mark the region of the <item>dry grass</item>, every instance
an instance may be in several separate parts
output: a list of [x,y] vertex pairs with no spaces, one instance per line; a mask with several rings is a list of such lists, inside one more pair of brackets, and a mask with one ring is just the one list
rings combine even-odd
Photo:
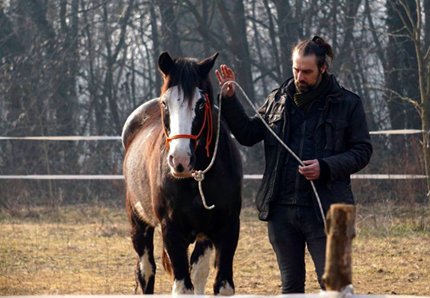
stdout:
[[[135,289],[134,270],[136,259],[128,234],[129,228],[125,212],[120,208],[81,206],[75,206],[51,210],[41,208],[0,214],[0,295],[84,294],[133,294]],[[355,293],[390,294],[430,295],[430,231],[428,207],[424,207],[424,211],[412,211],[385,205],[368,209],[358,208],[357,219],[357,237],[354,242],[353,264]],[[280,295],[280,278],[275,257],[267,237],[266,224],[257,220],[255,211],[246,208],[242,213],[241,234],[234,265],[236,294]],[[171,293],[171,281],[162,268],[160,261],[160,245],[156,245],[155,255],[158,268],[155,289],[156,293]],[[319,291],[311,260],[307,254],[307,292],[314,293]],[[210,295],[214,274],[213,269],[205,292]],[[160,244],[160,235],[156,234],[156,243]]]

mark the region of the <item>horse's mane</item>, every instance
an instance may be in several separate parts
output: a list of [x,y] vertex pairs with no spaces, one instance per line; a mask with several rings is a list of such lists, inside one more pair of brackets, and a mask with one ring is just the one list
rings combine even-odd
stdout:
[[161,91],[162,96],[168,89],[172,87],[177,86],[181,89],[184,94],[185,99],[189,100],[188,104],[191,104],[191,100],[196,86],[209,95],[211,103],[212,104],[213,89],[210,81],[209,76],[203,77],[200,73],[198,64],[198,60],[193,58],[173,58],[174,65],[166,77]]

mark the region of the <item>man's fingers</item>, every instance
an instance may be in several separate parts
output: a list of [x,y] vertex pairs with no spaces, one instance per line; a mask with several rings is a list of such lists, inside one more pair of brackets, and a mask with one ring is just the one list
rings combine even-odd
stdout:
[[230,80],[234,80],[234,72],[229,67],[225,65],[221,65],[220,67],[223,74],[223,77],[227,77],[226,79]]
[[314,171],[316,167],[317,166],[313,164],[308,166],[302,167],[304,166],[299,166],[299,169],[303,171],[303,172],[307,172]]
[[226,65],[222,65],[221,68],[223,73],[223,77],[227,76],[228,74],[228,69],[227,71],[228,67]]
[[222,78],[221,75],[218,70],[215,70],[216,75],[219,82],[221,83],[222,82]]
[[309,165],[317,163],[317,160],[315,159],[313,160],[307,160],[302,162],[306,165]]

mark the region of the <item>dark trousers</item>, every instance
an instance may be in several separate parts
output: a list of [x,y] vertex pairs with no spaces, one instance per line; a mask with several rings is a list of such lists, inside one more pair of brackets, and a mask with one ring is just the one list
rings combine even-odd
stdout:
[[275,205],[270,214],[268,224],[268,232],[270,241],[276,254],[279,267],[281,273],[282,287],[282,294],[293,293],[304,293],[305,287],[306,270],[305,265],[305,246],[307,245],[315,266],[319,284],[323,290],[322,277],[324,270],[326,246],[326,236],[324,230],[324,224],[318,220],[314,208],[294,205]]

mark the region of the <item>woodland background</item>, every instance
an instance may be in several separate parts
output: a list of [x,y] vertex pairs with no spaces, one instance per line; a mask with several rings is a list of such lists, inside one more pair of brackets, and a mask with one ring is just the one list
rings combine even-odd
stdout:
[[[120,135],[125,118],[140,104],[158,96],[163,81],[157,69],[157,60],[160,53],[166,51],[172,56],[187,56],[202,59],[216,52],[221,53],[216,64],[227,64],[235,70],[238,81],[256,105],[260,105],[271,90],[291,76],[291,49],[298,41],[320,35],[332,44],[336,58],[330,69],[343,85],[359,95],[364,104],[370,130],[401,129],[422,129],[428,121],[428,103],[430,91],[430,59],[428,50],[430,43],[430,0],[259,0],[211,1],[177,0],[0,0],[0,136]],[[0,175],[55,174],[121,174],[123,153],[120,141],[66,142],[0,140]],[[124,183],[120,181],[48,181],[0,180],[0,208],[10,209],[22,203],[33,205],[45,203],[54,205],[102,200],[124,203]],[[425,174],[425,152],[429,152],[427,134],[410,135],[372,135],[374,154],[370,164],[361,173],[382,174]],[[390,201],[412,205],[428,201],[426,180],[353,180],[357,202],[365,203]],[[262,143],[252,148],[241,147],[246,174],[257,174],[263,172]],[[247,180],[245,184],[245,203],[250,205],[259,182]],[[217,82],[212,72],[212,82]]]

